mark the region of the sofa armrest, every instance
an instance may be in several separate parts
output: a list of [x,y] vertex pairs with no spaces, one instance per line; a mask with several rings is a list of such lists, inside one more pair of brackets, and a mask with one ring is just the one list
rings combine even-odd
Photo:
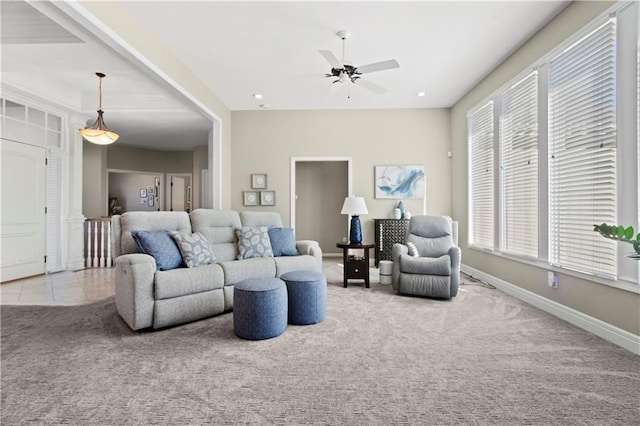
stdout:
[[399,288],[400,266],[400,256],[408,254],[408,247],[403,244],[395,243],[392,248],[392,260],[393,264],[392,271],[392,284],[394,289],[396,290]]
[[296,247],[298,251],[301,255],[309,255],[314,257],[320,266],[320,270],[322,270],[322,250],[317,242],[312,240],[300,240],[296,242]]
[[156,269],[156,263],[154,257],[144,254],[137,253],[122,255],[115,259],[115,295],[116,307],[120,315],[133,330],[151,327],[153,323],[154,299],[154,281]]

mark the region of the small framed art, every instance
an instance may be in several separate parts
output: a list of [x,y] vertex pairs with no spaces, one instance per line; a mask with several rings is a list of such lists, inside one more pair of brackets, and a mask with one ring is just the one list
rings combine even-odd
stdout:
[[267,187],[267,175],[265,174],[252,174],[251,180],[252,188],[253,189],[266,189]]
[[146,198],[147,196],[147,189],[145,188],[141,189],[140,190],[140,198]]
[[259,204],[259,195],[258,191],[243,191],[243,205],[246,206],[258,206]]
[[275,204],[275,191],[260,191],[260,205],[263,206],[274,206]]

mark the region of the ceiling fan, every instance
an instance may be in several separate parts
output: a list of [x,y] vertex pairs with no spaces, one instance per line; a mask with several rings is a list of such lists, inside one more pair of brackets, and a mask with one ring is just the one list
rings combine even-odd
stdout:
[[361,75],[363,74],[397,68],[399,67],[398,62],[394,59],[369,64],[361,66],[355,66],[349,61],[345,59],[345,42],[350,36],[349,31],[338,31],[337,35],[341,38],[343,44],[342,61],[332,52],[328,50],[319,50],[319,52],[332,67],[330,73],[325,74],[326,78],[336,78],[332,83],[350,83],[357,84],[375,93],[382,94],[386,92],[386,89],[376,84],[366,80],[361,79]]

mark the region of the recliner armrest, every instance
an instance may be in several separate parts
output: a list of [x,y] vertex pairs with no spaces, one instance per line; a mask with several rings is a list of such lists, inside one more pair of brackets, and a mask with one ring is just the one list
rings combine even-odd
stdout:
[[405,244],[395,243],[392,248],[392,260],[393,264],[392,271],[392,285],[395,290],[398,290],[399,286],[400,268],[400,257],[403,255],[408,255],[408,248]]

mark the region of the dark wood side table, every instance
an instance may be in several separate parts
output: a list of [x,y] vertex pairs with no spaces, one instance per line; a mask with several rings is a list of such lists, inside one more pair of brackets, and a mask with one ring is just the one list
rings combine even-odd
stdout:
[[[359,244],[337,243],[337,247],[343,249],[343,254],[344,272],[343,276],[344,286],[346,288],[348,284],[348,279],[364,279],[366,288],[370,288],[369,275],[369,250],[375,247],[375,244]],[[349,255],[348,252],[351,249],[363,250],[363,256],[355,255]]]

